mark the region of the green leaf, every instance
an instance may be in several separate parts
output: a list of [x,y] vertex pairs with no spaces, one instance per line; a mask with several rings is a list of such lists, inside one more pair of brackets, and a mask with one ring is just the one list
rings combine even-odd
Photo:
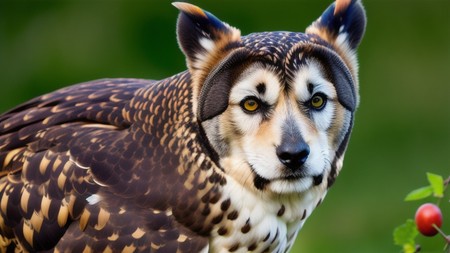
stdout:
[[432,195],[433,194],[433,190],[432,186],[426,186],[412,191],[406,196],[405,201],[412,201],[422,199]]
[[394,243],[397,245],[402,246],[405,248],[411,248],[409,247],[404,245],[409,245],[413,246],[414,249],[415,245],[415,239],[419,232],[418,231],[416,227],[415,223],[412,219],[408,219],[405,224],[401,225],[396,228],[395,229],[393,235],[394,239]]
[[403,247],[403,252],[406,253],[416,253],[416,249],[415,245],[409,244],[404,244]]
[[444,186],[444,181],[442,176],[435,174],[431,173],[427,173],[427,177],[431,187],[432,187],[433,193],[435,197],[443,198]]

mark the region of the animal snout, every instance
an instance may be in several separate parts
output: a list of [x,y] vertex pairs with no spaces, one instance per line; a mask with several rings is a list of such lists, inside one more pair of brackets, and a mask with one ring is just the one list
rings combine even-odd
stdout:
[[276,148],[276,153],[281,163],[294,172],[295,171],[299,170],[306,161],[310,153],[310,149],[308,145],[303,140],[297,141],[299,142],[284,143]]

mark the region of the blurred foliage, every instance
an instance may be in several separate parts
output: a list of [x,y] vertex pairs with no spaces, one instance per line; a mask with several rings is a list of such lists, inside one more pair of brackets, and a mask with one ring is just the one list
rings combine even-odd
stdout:
[[[300,233],[293,252],[358,252],[373,253],[398,251],[392,240],[392,229],[415,212],[416,204],[401,201],[409,190],[424,184],[423,175],[427,170],[446,176],[450,171],[450,0],[363,0],[368,16],[368,27],[359,51],[361,103],[343,171],[322,205],[314,213]],[[0,112],[4,111],[35,96],[75,83],[106,77],[130,77],[160,79],[182,71],[185,67],[184,57],[176,45],[175,28],[177,10],[171,6],[169,1],[138,0],[0,0]],[[197,0],[192,2],[210,11],[223,20],[241,29],[243,34],[259,31],[282,30],[301,31],[321,14],[330,2],[324,0],[278,1],[215,1]],[[440,253],[442,245],[427,237],[422,246]],[[444,215],[450,213],[449,203],[442,205]],[[450,224],[444,224],[443,231],[450,231]]]

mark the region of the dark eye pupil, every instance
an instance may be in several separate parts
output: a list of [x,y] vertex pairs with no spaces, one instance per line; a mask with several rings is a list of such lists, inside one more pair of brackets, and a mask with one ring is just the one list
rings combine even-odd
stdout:
[[310,104],[313,108],[318,110],[322,108],[325,104],[326,100],[325,99],[322,95],[315,95],[311,100]]
[[259,108],[260,105],[258,100],[253,98],[247,98],[241,102],[241,107],[247,112],[256,112]]

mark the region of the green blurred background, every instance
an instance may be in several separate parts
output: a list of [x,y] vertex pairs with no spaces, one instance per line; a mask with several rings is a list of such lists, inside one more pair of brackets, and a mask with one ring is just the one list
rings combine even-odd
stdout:
[[[411,190],[427,184],[425,173],[429,171],[448,176],[450,170],[450,0],[368,0],[363,2],[367,10],[368,22],[367,31],[359,50],[360,66],[361,103],[343,171],[324,202],[314,213],[300,233],[293,252],[399,252],[400,248],[393,245],[392,232],[395,227],[413,216],[419,202],[405,203],[402,198]],[[160,79],[182,71],[185,67],[184,57],[176,45],[175,30],[177,11],[168,1],[111,0],[28,0],[0,0],[0,113],[35,96],[75,83],[106,77],[130,77]],[[241,29],[243,34],[259,31],[285,30],[302,31],[331,3],[325,0],[283,1],[216,1],[196,0],[191,2],[210,11],[223,20]],[[420,238],[419,242],[423,244],[423,252],[442,252],[443,243],[440,238]],[[445,218],[444,229],[450,234],[450,206],[448,189],[446,201],[441,204]]]

